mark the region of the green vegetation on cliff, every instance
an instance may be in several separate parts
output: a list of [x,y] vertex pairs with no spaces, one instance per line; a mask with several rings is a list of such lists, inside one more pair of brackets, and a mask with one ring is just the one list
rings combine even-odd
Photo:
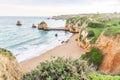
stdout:
[[1,48],[0,49],[0,54],[9,56],[13,56],[11,52],[5,49]]
[[120,33],[120,27],[112,27],[105,29],[105,30],[104,34],[107,35],[115,35],[119,33]]
[[120,80],[120,76],[117,76],[105,75],[95,72],[92,72],[88,74],[89,79],[87,80]]
[[82,59],[88,60],[89,65],[93,64],[95,66],[99,67],[100,63],[101,64],[103,57],[103,56],[99,49],[96,48],[92,48],[91,51],[86,53],[81,56]]
[[105,24],[116,27],[120,27],[120,18],[115,18],[117,19],[112,19],[108,21],[105,22]]
[[118,16],[119,15],[109,14],[111,15],[105,14],[94,14],[96,15],[92,15],[91,17],[85,17],[87,16],[82,17],[78,16],[71,18],[67,20],[66,19],[66,24],[68,24],[68,22],[73,25],[78,24],[78,27],[82,28],[81,27],[84,22],[88,24],[86,27],[86,29],[88,32],[91,31],[94,33],[94,38],[91,42],[91,43],[95,43],[95,42],[100,35],[102,31],[103,33],[103,30],[106,35],[110,35],[110,34],[114,35],[118,33],[120,33],[120,18],[116,16]]

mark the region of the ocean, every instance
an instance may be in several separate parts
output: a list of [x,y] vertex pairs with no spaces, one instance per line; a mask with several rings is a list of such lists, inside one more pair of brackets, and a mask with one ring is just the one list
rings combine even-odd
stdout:
[[[40,55],[45,52],[61,44],[62,41],[66,41],[71,37],[72,33],[67,32],[63,31],[47,31],[39,30],[36,28],[32,28],[32,25],[33,23],[37,25],[42,21],[45,21],[48,25],[48,27],[52,27],[51,28],[64,26],[66,21],[65,20],[61,20],[47,19],[47,17],[11,17],[8,16],[4,17],[0,17],[0,48],[4,48],[12,52],[13,54],[17,59],[20,62],[27,60]],[[19,20],[21,21],[23,25],[21,26],[17,26],[16,24],[17,20]],[[55,35],[57,32],[58,36],[56,38]]]

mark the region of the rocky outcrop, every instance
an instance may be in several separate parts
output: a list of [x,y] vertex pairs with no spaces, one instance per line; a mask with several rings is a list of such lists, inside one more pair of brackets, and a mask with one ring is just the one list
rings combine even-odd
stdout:
[[99,71],[100,71],[104,73],[110,74],[114,74],[112,75],[120,73],[120,34],[116,34],[115,36],[109,35],[110,36],[106,36],[102,33],[98,39],[95,44],[95,47],[99,48],[102,52],[104,54],[104,58],[101,65],[100,64]]
[[77,25],[76,23],[76,25],[66,24],[64,29],[69,31],[72,32],[79,32],[80,29]]
[[21,21],[17,21],[16,25],[21,26],[22,24],[22,22]]
[[38,29],[47,30],[48,28],[47,23],[43,21],[39,24],[38,25]]
[[36,25],[34,24],[32,24],[32,28],[36,28]]
[[79,32],[80,28],[78,25],[78,23],[74,24],[70,23],[68,23],[66,24],[64,29],[69,31],[72,32]]
[[15,57],[14,57],[9,54],[10,53],[3,49],[0,49],[0,80],[21,80],[22,74],[22,72],[23,74],[22,69],[18,63]]
[[79,31],[78,41],[78,45],[83,48],[86,52],[89,52],[91,50],[92,44],[90,42],[94,37],[89,38],[87,37],[88,35],[88,31],[87,33],[86,28],[87,24],[85,23],[84,22]]

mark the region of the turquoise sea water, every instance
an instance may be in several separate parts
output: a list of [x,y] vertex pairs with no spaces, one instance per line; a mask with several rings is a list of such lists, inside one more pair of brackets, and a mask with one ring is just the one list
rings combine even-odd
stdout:
[[[61,20],[58,20],[48,19],[45,17],[0,17],[0,46],[1,48],[5,48],[11,51],[18,60],[20,62],[31,58],[39,55],[47,51],[48,50],[53,48],[57,46],[57,45],[61,45],[62,40],[63,41],[66,41],[72,34],[68,32],[60,31],[45,31],[39,30],[36,28],[32,28],[32,23],[36,24],[37,26],[41,21],[45,21],[48,25],[50,27],[60,27],[65,25],[65,21]],[[16,26],[16,21],[18,20],[22,21],[23,25],[21,26]],[[58,35],[58,37],[55,37],[56,32]]]

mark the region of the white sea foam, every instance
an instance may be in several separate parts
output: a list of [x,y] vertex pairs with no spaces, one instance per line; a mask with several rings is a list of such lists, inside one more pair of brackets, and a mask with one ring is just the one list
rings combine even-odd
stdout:
[[[19,62],[21,62],[25,60],[30,59],[34,57],[38,56],[49,50],[54,48],[59,45],[61,45],[62,40],[63,41],[66,41],[70,38],[72,34],[68,34],[67,36],[62,35],[60,36],[56,39],[54,38],[50,40],[45,44],[36,45],[32,46],[27,46],[26,45],[27,49],[28,50],[24,51],[15,57],[17,58]],[[15,53],[17,53],[16,51]],[[14,51],[13,50],[13,52],[14,52]]]

